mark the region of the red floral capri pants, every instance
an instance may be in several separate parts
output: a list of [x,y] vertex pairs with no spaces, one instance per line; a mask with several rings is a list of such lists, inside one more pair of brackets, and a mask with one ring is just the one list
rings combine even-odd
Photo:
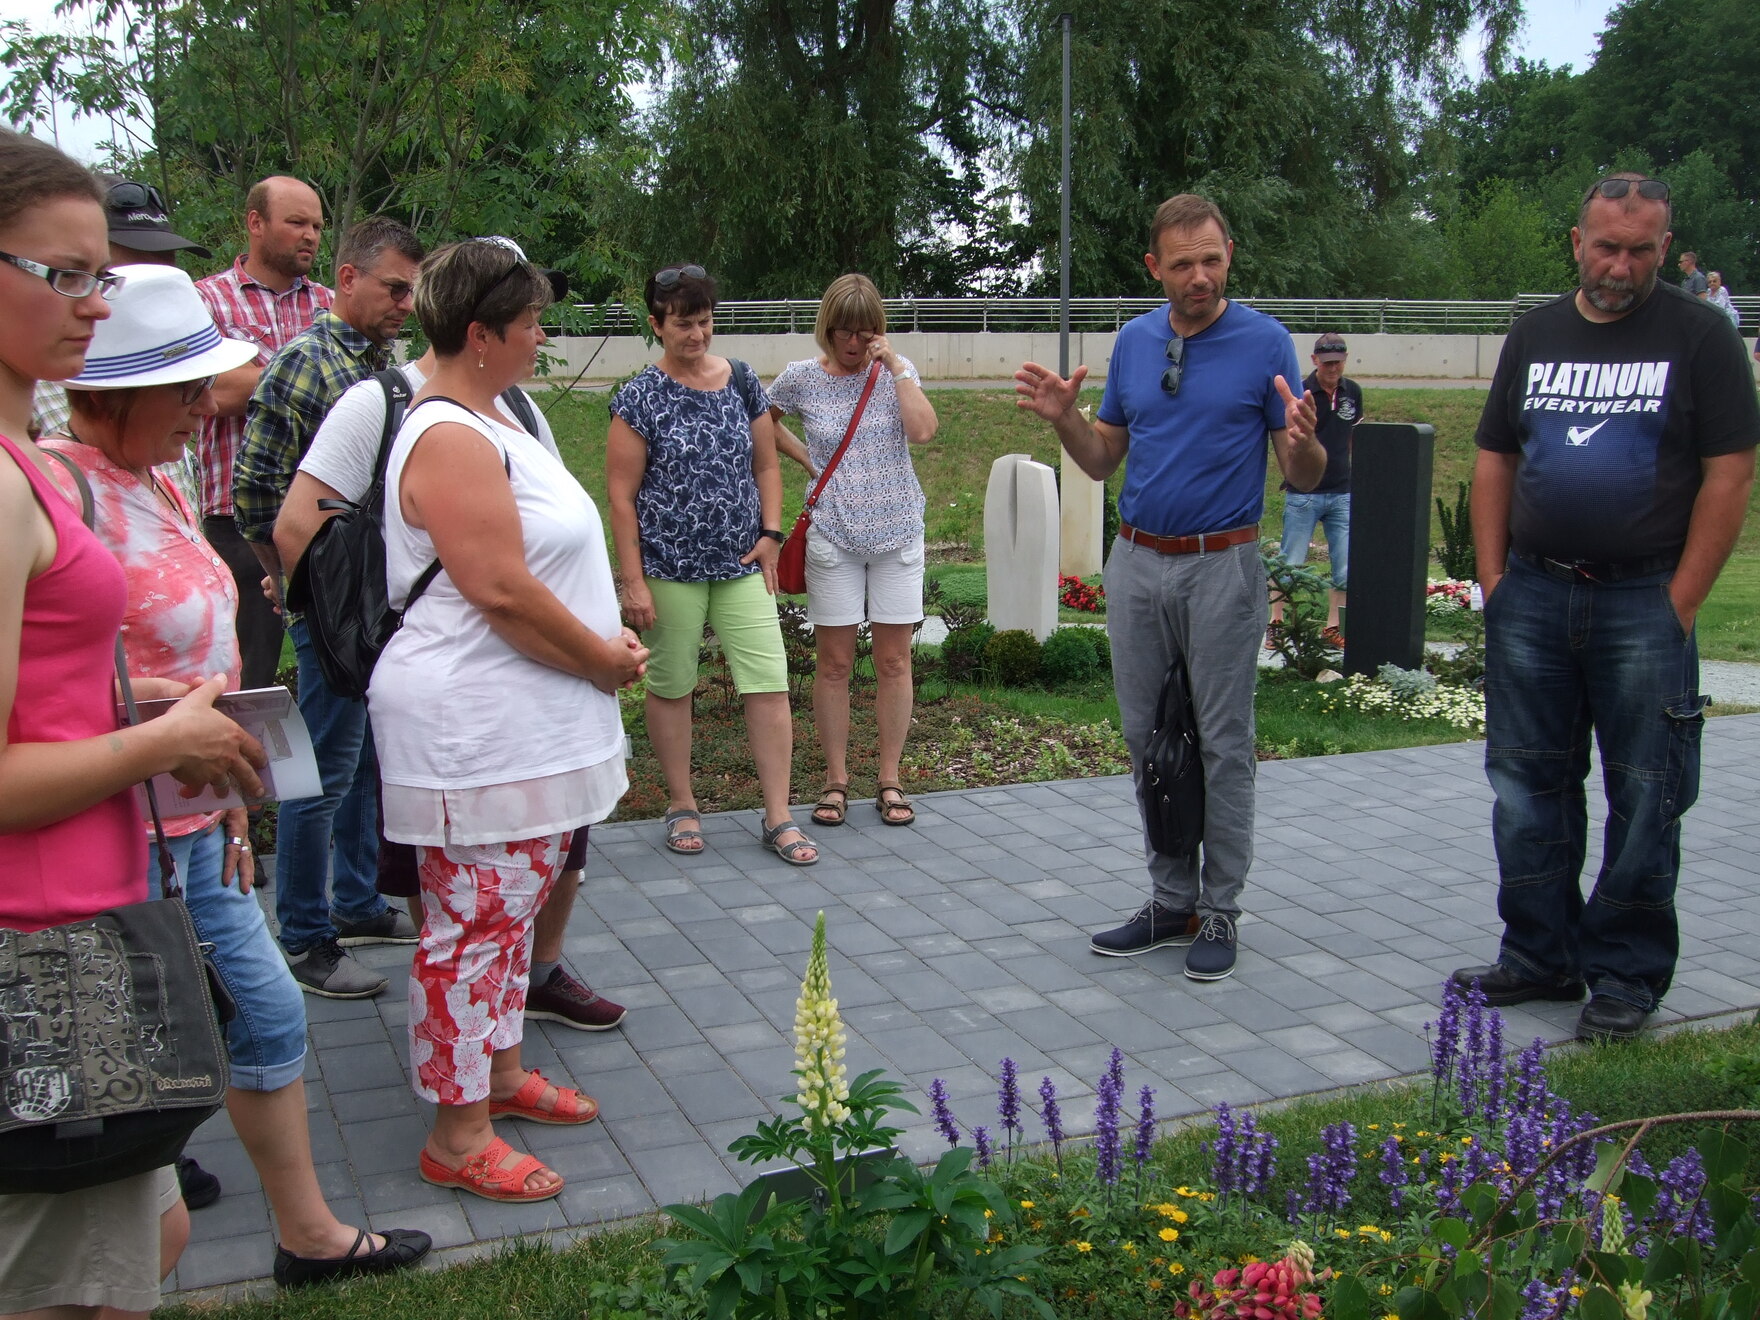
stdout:
[[444,1105],[464,1105],[488,1099],[492,1053],[520,1044],[529,978],[533,922],[559,871],[568,835],[562,834],[496,844],[417,848],[424,920],[411,977],[409,1028],[413,1090],[419,1097]]

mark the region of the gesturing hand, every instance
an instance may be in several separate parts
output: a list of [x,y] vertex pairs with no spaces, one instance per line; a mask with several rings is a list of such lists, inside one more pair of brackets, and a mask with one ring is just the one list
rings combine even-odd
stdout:
[[1017,399],[1017,407],[1033,411],[1044,420],[1054,423],[1073,409],[1089,368],[1078,366],[1067,381],[1050,369],[1028,361],[1015,374]]
[[1286,410],[1286,427],[1292,445],[1300,445],[1314,438],[1317,430],[1317,409],[1312,393],[1305,390],[1299,398],[1293,394],[1283,376],[1277,375],[1273,381],[1285,404]]

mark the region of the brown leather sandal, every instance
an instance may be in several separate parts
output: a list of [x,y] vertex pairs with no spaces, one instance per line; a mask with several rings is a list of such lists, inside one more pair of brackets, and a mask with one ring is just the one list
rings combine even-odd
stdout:
[[[908,826],[915,821],[915,810],[898,781],[879,781],[875,806],[884,824],[891,826]],[[888,794],[895,795],[889,798]]]
[[811,817],[815,824],[830,827],[842,826],[845,822],[848,804],[848,783],[826,782],[821,798],[812,810]]

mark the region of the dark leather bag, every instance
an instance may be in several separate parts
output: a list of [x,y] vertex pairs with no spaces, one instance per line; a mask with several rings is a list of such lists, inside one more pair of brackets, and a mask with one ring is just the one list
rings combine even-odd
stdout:
[[1195,853],[1203,837],[1205,802],[1204,774],[1189,679],[1183,658],[1176,655],[1167,672],[1158,700],[1153,729],[1146,747],[1138,791],[1149,842],[1154,851],[1170,856],[1188,856]]
[[[161,898],[113,908],[86,919],[28,933],[0,928],[0,1194],[64,1193],[116,1181],[172,1164],[195,1129],[221,1108],[229,1080],[228,1057],[220,1028],[234,1006],[205,958],[179,888],[150,784],[147,793],[156,832]],[[131,724],[138,718],[119,639],[117,669]],[[86,521],[91,524],[91,497],[83,475],[69,462],[81,490]]]

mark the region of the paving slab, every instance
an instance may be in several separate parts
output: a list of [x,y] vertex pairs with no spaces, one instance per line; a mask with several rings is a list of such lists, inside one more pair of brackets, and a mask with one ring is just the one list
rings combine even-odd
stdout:
[[[1449,967],[1494,958],[1499,930],[1482,743],[1262,763],[1257,866],[1244,893],[1240,967],[1230,981],[1188,982],[1176,947],[1128,960],[1092,955],[1087,935],[1128,915],[1146,896],[1134,795],[1127,776],[918,795],[918,827],[889,829],[859,803],[844,828],[819,834],[825,861],[811,871],[792,870],[758,848],[750,811],[704,816],[705,854],[687,860],[661,852],[656,822],[599,826],[565,945],[573,970],[631,1010],[621,1031],[583,1034],[549,1022],[527,1026],[526,1058],[565,1075],[600,1100],[602,1119],[581,1129],[502,1123],[504,1137],[552,1164],[569,1182],[556,1202],[507,1208],[421,1182],[414,1165],[433,1112],[408,1092],[404,947],[359,950],[394,983],[378,1001],[308,1000],[307,1099],[321,1186],[344,1216],[432,1232],[439,1263],[472,1258],[510,1236],[567,1242],[597,1226],[741,1186],[755,1174],[725,1148],[794,1090],[791,1017],[816,910],[826,909],[851,1068],[889,1067],[924,1113],[908,1120],[901,1150],[928,1160],[942,1147],[924,1091],[940,1076],[962,1126],[996,1125],[995,1085],[1002,1057],[1014,1058],[1029,1096],[1050,1076],[1071,1134],[1091,1130],[1094,1087],[1115,1045],[1125,1054],[1127,1093],[1151,1085],[1162,1120],[1423,1072],[1440,983]],[[1760,716],[1725,716],[1706,725],[1702,792],[1683,829],[1681,963],[1658,1023],[1760,1008],[1760,810]],[[193,1214],[191,1244],[169,1286],[192,1300],[261,1295],[274,1256],[273,1226],[252,1169],[223,1115],[200,1129],[190,1149],[226,1186],[218,1206]],[[1509,1043],[1570,1038],[1575,1006],[1533,1005],[1505,1011]],[[1598,866],[1604,807],[1592,791],[1588,876]]]

